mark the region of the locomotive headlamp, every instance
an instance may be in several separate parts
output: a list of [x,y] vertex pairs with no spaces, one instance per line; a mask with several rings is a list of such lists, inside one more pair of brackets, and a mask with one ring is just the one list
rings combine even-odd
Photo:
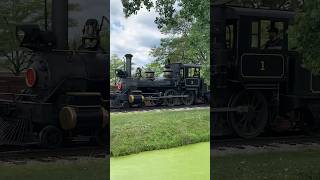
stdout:
[[39,27],[40,26],[34,25],[21,25],[16,27],[16,37],[20,42],[21,43],[32,43],[30,42],[38,40],[40,35],[41,31]]
[[36,72],[33,68],[29,68],[26,72],[25,77],[25,79],[27,87],[31,88],[35,86],[37,78]]
[[121,83],[117,83],[116,88],[117,86],[117,89],[121,91],[123,88],[123,84]]
[[21,47],[27,48],[31,50],[38,50],[51,49],[55,46],[56,42],[56,40],[52,32],[48,31],[41,31],[40,27],[38,25],[34,25],[30,24],[32,25],[21,25],[16,27],[16,37],[19,42]]

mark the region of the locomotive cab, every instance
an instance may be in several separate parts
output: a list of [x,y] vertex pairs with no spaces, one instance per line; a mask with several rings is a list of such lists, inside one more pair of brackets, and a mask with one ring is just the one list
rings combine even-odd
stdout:
[[184,85],[186,88],[199,87],[201,84],[201,67],[200,65],[182,64],[181,65],[179,75],[180,83]]
[[299,131],[309,134],[319,133],[320,127],[319,104],[320,100],[319,91],[319,86],[320,78],[314,75],[303,66],[303,62],[299,53],[289,50],[288,45],[288,29],[291,22],[293,21],[295,13],[290,11],[239,7],[218,4],[212,6],[211,41],[211,62],[212,66],[211,73],[211,78],[213,86],[211,107],[212,126],[212,136],[222,136],[235,134],[243,138],[253,138],[269,130],[278,133],[292,131],[294,132]]
[[[220,85],[226,85],[227,79],[231,80],[244,82],[249,86],[254,86],[251,88],[256,88],[257,83],[262,81],[273,86],[284,80],[287,63],[288,45],[288,25],[293,19],[294,13],[289,11],[285,11],[265,9],[256,9],[227,6],[214,7],[214,26],[213,35],[215,44],[213,58],[215,59],[214,64],[214,68],[217,74],[216,75],[221,77]],[[227,77],[224,76],[228,73]]]
[[289,24],[293,21],[295,13],[290,11],[239,7],[224,5],[212,5],[211,22],[211,45],[211,61],[212,67],[211,74],[211,78],[213,86],[212,97],[212,118],[213,136],[221,136],[235,134],[244,138],[253,138],[259,135],[265,131],[267,127],[275,131],[283,131],[296,128],[291,124],[296,124],[295,119],[290,119],[288,113],[295,109],[291,106],[285,110],[282,108],[288,101],[282,101],[283,97],[282,94],[288,93],[288,79],[293,79],[289,72],[294,73],[289,66],[296,66],[298,61],[292,62],[291,52],[288,51],[288,30]]

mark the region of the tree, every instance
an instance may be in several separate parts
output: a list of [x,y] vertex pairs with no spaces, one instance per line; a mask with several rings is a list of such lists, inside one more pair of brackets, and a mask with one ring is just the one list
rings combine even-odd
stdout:
[[5,8],[0,8],[0,54],[3,65],[10,70],[14,74],[18,75],[27,67],[29,63],[28,59],[28,51],[24,49],[19,48],[19,43],[16,38],[15,33],[15,28],[17,24],[28,23],[33,23],[38,21],[40,16],[41,11],[42,2],[36,1],[9,0],[5,0],[0,2],[0,6]]
[[115,84],[117,83],[116,70],[119,69],[123,69],[124,65],[124,64],[121,58],[120,59],[117,55],[113,54],[111,57],[110,64],[110,84]]
[[272,0],[232,0],[234,1],[230,1],[229,4],[234,5],[238,5],[248,7],[259,8],[263,7],[263,8],[282,9],[295,9],[302,6],[304,0],[280,0],[276,1]]
[[303,8],[296,19],[296,30],[298,46],[298,50],[302,53],[304,62],[308,69],[312,70],[314,73],[319,74],[320,70],[320,30],[319,32],[320,26],[320,22],[319,18],[320,14],[320,0],[305,0]]
[[[16,37],[15,32],[16,26],[20,24],[37,24],[44,25],[44,0],[35,1],[33,0],[2,0],[0,3],[0,7],[6,7],[0,9],[0,64],[14,74],[18,75],[29,66],[32,55],[28,49],[20,48],[19,46],[20,44]],[[69,6],[70,10],[77,10],[78,6],[77,4],[70,4]],[[72,26],[76,25],[76,21],[72,19],[69,25]],[[51,2],[48,3],[49,15],[51,11],[50,12]]]
[[[210,1],[206,0],[158,0],[154,2],[150,0],[122,0],[124,8],[124,12],[127,17],[133,14],[135,14],[143,7],[149,10],[154,7],[159,14],[159,16],[155,19],[155,23],[157,24],[160,31],[169,37],[161,39],[160,46],[152,48],[150,55],[156,58],[157,63],[165,64],[167,62],[194,63],[204,65],[203,72],[209,73],[210,68],[209,67],[209,44],[210,36],[209,38],[210,16],[209,14],[210,10]],[[209,84],[209,76],[206,76],[206,80]]]
[[146,65],[147,66],[143,69],[146,70],[151,70],[155,72],[155,77],[160,77],[163,72],[164,68],[164,67],[161,62],[157,61],[154,61],[150,63]]

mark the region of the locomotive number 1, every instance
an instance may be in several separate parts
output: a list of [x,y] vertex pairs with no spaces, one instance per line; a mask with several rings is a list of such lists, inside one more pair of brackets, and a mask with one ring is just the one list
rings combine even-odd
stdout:
[[260,65],[261,65],[260,71],[265,71],[266,70],[265,67],[265,61],[260,61]]

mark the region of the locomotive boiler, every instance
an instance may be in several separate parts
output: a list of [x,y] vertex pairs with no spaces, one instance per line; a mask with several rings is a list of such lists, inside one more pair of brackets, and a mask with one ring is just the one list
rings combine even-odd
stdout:
[[[288,29],[296,14],[290,11],[267,9],[258,9],[232,6],[222,4],[218,5],[216,4],[211,7],[212,12],[211,17],[211,63],[212,67],[211,72],[212,95],[211,108],[211,135],[216,136],[222,136],[234,134],[244,138],[253,138],[267,131],[276,133],[287,132],[304,132],[308,134],[319,134],[319,113],[320,99],[319,88],[320,80],[319,76],[313,74],[304,67],[303,61],[299,53],[289,48],[289,36]],[[272,40],[277,43],[271,44]]]
[[83,27],[82,45],[76,50],[70,50],[68,47],[68,1],[62,0],[54,0],[52,3],[52,31],[42,31],[38,25],[23,25],[17,27],[17,37],[21,42],[21,47],[26,48],[32,51],[33,55],[31,59],[32,63],[25,73],[25,80],[27,87],[21,94],[9,94],[13,100],[0,100],[0,144],[23,144],[38,141],[43,147],[58,147],[67,139],[74,138],[79,136],[94,137],[99,143],[106,144],[108,133],[108,114],[106,110],[108,75],[108,67],[107,54],[100,45],[100,34],[101,28],[97,20],[93,19],[89,19]]
[[204,103],[209,101],[209,94],[208,88],[201,76],[201,65],[174,63],[169,63],[164,66],[163,77],[155,78],[155,72],[149,69],[144,71],[144,77],[142,74],[142,69],[138,67],[135,75],[131,75],[131,67],[132,55],[127,53],[125,70],[117,70],[117,75],[120,79],[117,85],[117,91],[111,95],[111,107],[122,107],[126,108],[134,106],[142,107],[146,105],[151,106],[164,105],[169,106],[186,105],[190,106],[196,103]]

